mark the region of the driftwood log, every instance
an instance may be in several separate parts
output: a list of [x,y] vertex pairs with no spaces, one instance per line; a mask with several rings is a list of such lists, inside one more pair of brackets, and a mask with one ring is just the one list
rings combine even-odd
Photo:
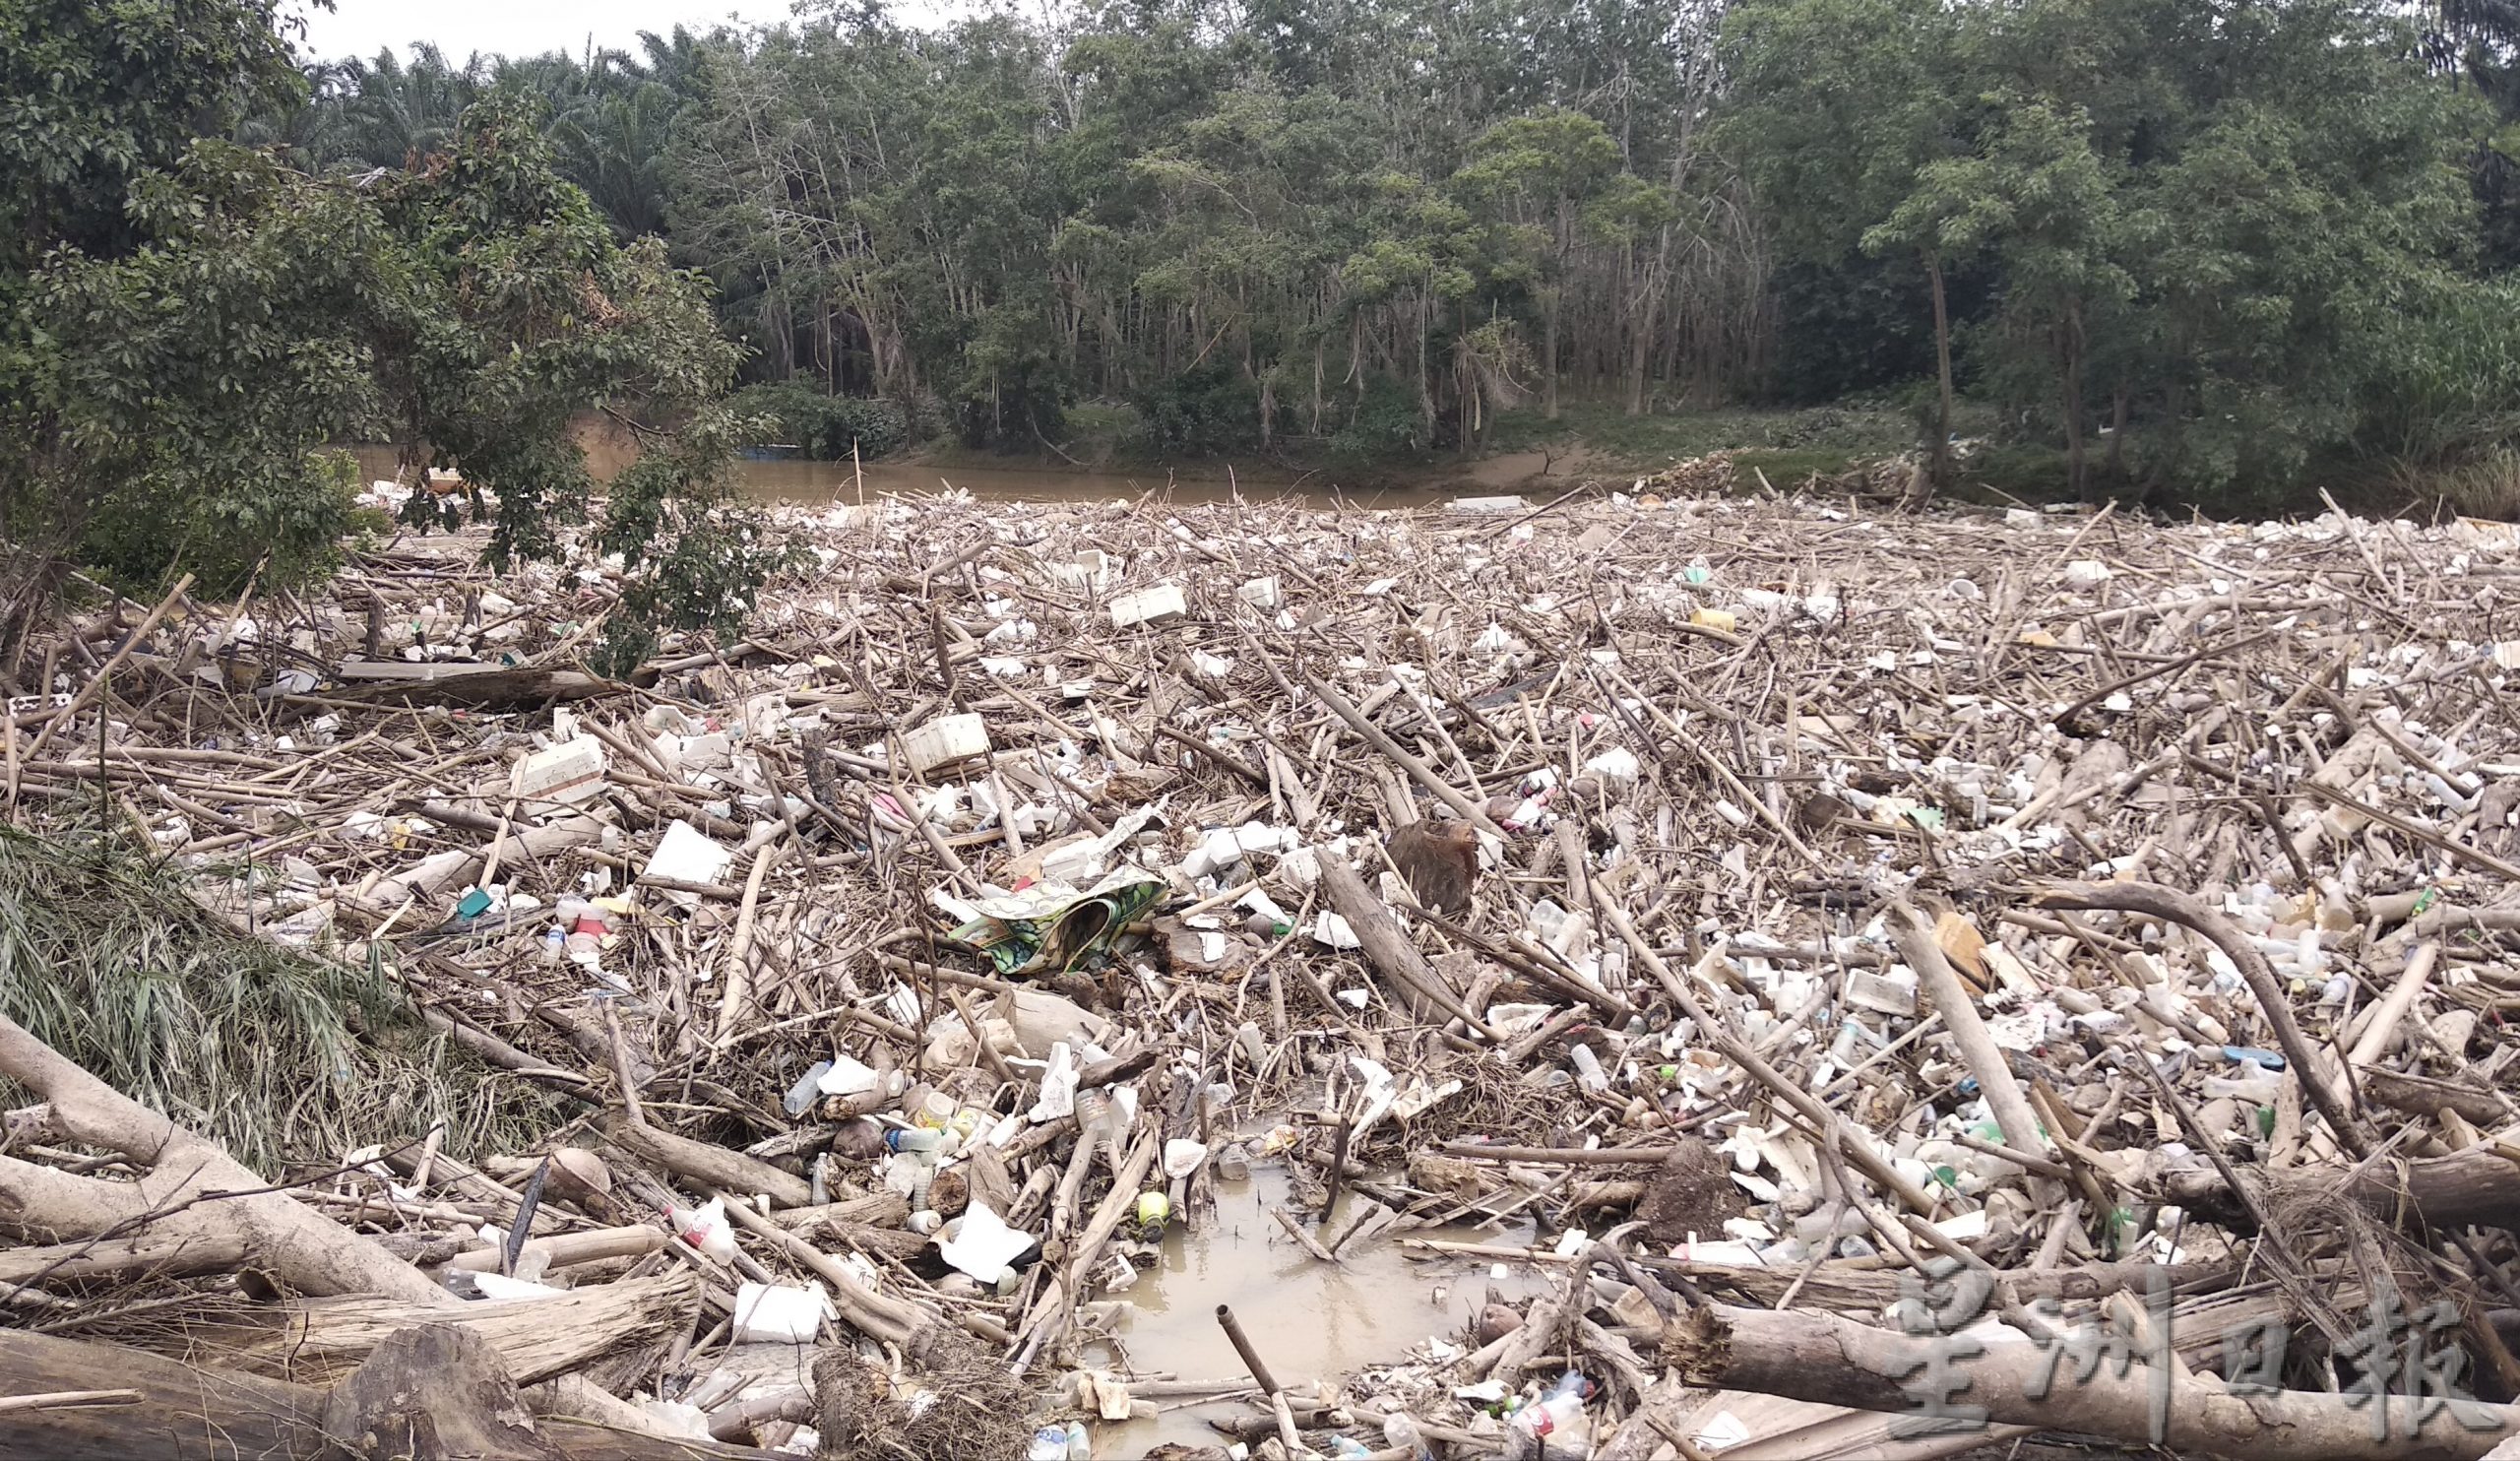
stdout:
[[[2411,1227],[2416,1223],[2444,1230],[2464,1227],[2520,1228],[2520,1138],[2513,1132],[2446,1156],[2417,1159],[2400,1164],[2372,1163],[2349,1172],[2331,1168],[2295,1169],[2270,1175],[2243,1171],[2242,1183],[2262,1183],[2269,1192],[2314,1198],[2344,1195],[2383,1222]],[[2246,1214],[2218,1173],[2209,1167],[2169,1173],[2163,1184],[2170,1199],[2222,1221],[2241,1222]]]
[[1333,911],[1351,926],[1370,963],[1390,982],[1414,1016],[1424,1021],[1440,1015],[1460,1020],[1483,1032],[1484,1024],[1465,1008],[1457,991],[1411,941],[1386,907],[1350,863],[1326,850],[1318,850],[1321,883]]
[[[2385,1439],[2375,1439],[2374,1400],[2357,1395],[2292,1390],[2236,1395],[2211,1376],[2162,1375],[2142,1364],[2102,1363],[2084,1379],[2082,1365],[2029,1342],[1985,1342],[1981,1353],[1960,1359],[1946,1339],[1902,1334],[1824,1314],[1702,1305],[1686,1310],[1663,1331],[1662,1360],[1691,1383],[1882,1412],[1919,1411],[1918,1391],[1933,1390],[1948,1397],[1947,1411],[1980,1407],[1986,1421],[2100,1435],[2137,1446],[2156,1443],[2178,1455],[2244,1455],[2250,1461],[2344,1461],[2382,1456],[2394,1461],[2475,1461],[2520,1430],[2520,1408],[2469,1402],[2421,1415],[2415,1397],[2387,1396]],[[2162,1434],[2152,1432],[2157,1395],[2164,1397]],[[2043,1375],[2052,1375],[2052,1386],[2038,1400]]]
[[152,1353],[21,1331],[0,1331],[0,1389],[19,1394],[78,1388],[103,1375],[143,1397],[138,1404],[35,1410],[0,1416],[0,1461],[218,1461],[248,1456],[266,1461],[337,1461],[344,1456],[424,1461],[769,1461],[775,1452],[634,1433],[578,1420],[527,1417],[510,1377],[485,1343],[452,1326],[430,1326],[398,1334],[335,1391],[198,1367]]
[[150,1170],[136,1181],[108,1181],[85,1177],[14,1158],[0,1156],[0,1210],[14,1231],[58,1239],[115,1237],[147,1229],[155,1241],[245,1244],[271,1273],[293,1289],[310,1295],[376,1294],[418,1302],[455,1303],[439,1285],[384,1247],[359,1237],[271,1185],[213,1142],[124,1097],[6,1018],[0,1018],[0,1070],[48,1102],[51,1126],[72,1139],[124,1155]]

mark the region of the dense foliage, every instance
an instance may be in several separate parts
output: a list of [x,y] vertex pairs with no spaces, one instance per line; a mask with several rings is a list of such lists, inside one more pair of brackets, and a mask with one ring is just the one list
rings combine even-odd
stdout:
[[264,4],[133,0],[113,6],[0,6],[0,32],[25,24],[35,54],[0,62],[28,101],[0,108],[0,196],[13,199],[15,250],[0,273],[0,533],[20,555],[62,553],[133,583],[193,571],[213,590],[300,582],[326,565],[348,525],[354,476],[332,441],[402,442],[407,469],[459,465],[463,497],[412,496],[413,520],[494,511],[493,556],[552,556],[594,493],[572,419],[598,406],[652,431],[660,445],[610,502],[595,535],[627,568],[614,658],[636,654],[659,626],[723,621],[741,611],[765,562],[727,489],[737,429],[722,402],[738,354],[719,334],[703,282],[672,267],[657,237],[622,240],[585,190],[562,176],[536,101],[508,92],[471,101],[393,167],[312,169],[303,154],[250,147],[222,136],[296,81]]
[[[429,48],[289,69],[271,0],[0,0],[0,376],[11,540],[69,524],[87,556],[131,575],[203,560],[225,578],[314,565],[338,528],[337,469],[307,458],[313,441],[376,431],[432,444],[499,494],[502,549],[542,553],[588,488],[565,422],[592,403],[720,447],[768,438],[828,458],[880,454],[943,432],[994,449],[1386,461],[1479,448],[1509,412],[1518,441],[1568,407],[1645,414],[1762,400],[1910,406],[1936,466],[1964,420],[2011,453],[2048,452],[2060,489],[2142,494],[2288,483],[2324,465],[2520,463],[2520,15],[2498,0],[2443,0],[2433,12],[2365,0],[2048,0],[1952,6],[1928,0],[1110,0],[913,28],[871,3],[819,7],[785,26],[646,37],[639,52],[453,60]],[[758,566],[717,460],[667,448],[624,496],[638,532],[598,533],[656,574],[640,592],[725,608]],[[706,404],[735,380],[767,424],[741,430]]]
[[[1727,402],[1911,392],[1928,444],[1949,439],[1957,399],[1997,407],[2007,436],[2056,448],[2063,484],[2087,491],[2205,486],[2290,475],[2317,454],[2455,455],[2504,444],[2510,375],[2516,330],[2498,275],[2520,261],[2512,27],[2505,6],[2458,3],[2426,17],[2366,0],[2045,0],[1952,7],[1925,0],[1602,0],[1566,7],[1516,0],[1133,0],[915,30],[868,4],[763,31],[649,37],[643,54],[451,63],[429,50],[318,69],[315,103],[264,127],[323,156],[390,164],[427,145],[470,97],[511,87],[544,97],[564,163],[627,236],[654,230],[718,284],[724,318],[754,349],[746,373],[779,388],[788,440],[835,456],[899,422],[939,421],[973,443],[1039,451],[1097,426],[1153,456],[1262,452],[1383,457],[1470,446],[1511,406],[1553,417],[1570,397],[1637,412]],[[894,404],[884,416],[807,405],[793,387]]]

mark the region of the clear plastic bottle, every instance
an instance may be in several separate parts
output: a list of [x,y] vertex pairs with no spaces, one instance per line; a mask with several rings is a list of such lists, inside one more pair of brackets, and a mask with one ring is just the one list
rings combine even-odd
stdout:
[[[2237,1078],[2219,1076],[2206,1076],[2202,1082],[2202,1089],[2208,1099],[2229,1098],[2257,1105],[2271,1105],[2278,1099],[2281,1083],[2277,1077],[2268,1072]],[[2242,1066],[2243,1069],[2256,1070],[2255,1066]]]
[[1610,1083],[1609,1078],[1591,1048],[1583,1045],[1576,1045],[1570,1050],[1570,1060],[1574,1067],[1577,1081],[1585,1090],[1598,1093],[1607,1091]]
[[1103,1089],[1080,1089],[1073,1100],[1082,1140],[1090,1146],[1100,1148],[1107,1142],[1113,1144],[1116,1161],[1116,1134],[1119,1124],[1113,1102]]
[[783,1098],[783,1109],[789,1117],[799,1116],[819,1100],[818,1085],[823,1075],[833,1068],[833,1062],[827,1059],[812,1064],[790,1088]]
[[1386,1417],[1383,1427],[1386,1447],[1406,1450],[1413,1461],[1432,1461],[1432,1451],[1425,1441],[1414,1418],[1404,1413],[1393,1413]]
[[[1585,1395],[1590,1383],[1585,1381],[1583,1389],[1565,1390],[1562,1386],[1543,1399],[1516,1412],[1512,1425],[1535,1438],[1546,1438],[1549,1451],[1573,1455],[1583,1455],[1589,1448],[1589,1418],[1584,1410]],[[1580,1381],[1582,1377],[1570,1371],[1569,1376]]]

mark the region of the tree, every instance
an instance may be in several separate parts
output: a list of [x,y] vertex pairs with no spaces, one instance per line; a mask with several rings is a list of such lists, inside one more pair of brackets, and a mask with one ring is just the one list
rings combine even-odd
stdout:
[[1941,302],[1941,268],[1986,251],[1997,257],[2007,283],[1994,329],[2000,342],[2038,361],[2032,371],[2053,376],[2068,456],[2068,484],[2079,497],[2086,491],[2084,375],[2094,309],[2122,303],[2132,292],[2132,280],[2117,259],[2123,232],[2117,180],[2091,149],[2088,114],[2063,110],[2044,99],[1996,93],[1984,98],[1991,117],[1978,153],[1930,161],[1919,170],[1915,191],[1862,238],[1868,251],[1915,250],[1932,262],[1944,421],[1949,411],[1948,315]]
[[1507,205],[1516,215],[1536,222],[1541,232],[1536,289],[1542,306],[1544,338],[1541,359],[1545,416],[1558,418],[1559,324],[1565,274],[1581,237],[1580,221],[1616,171],[1620,152],[1606,128],[1591,116],[1559,106],[1503,122],[1485,132],[1473,147],[1471,159],[1455,176],[1456,183],[1477,198]]
[[1855,250],[1912,252],[1928,284],[1936,356],[1936,406],[1929,460],[1929,482],[1946,480],[1955,394],[1945,221],[1972,202],[1931,186],[1926,169],[1969,152],[1971,102],[1978,96],[1982,13],[1926,0],[1744,0],[1727,21],[1727,43],[1736,90],[1720,134],[1771,216],[1785,249],[1804,259],[1833,262]]
[[[683,434],[661,438],[598,536],[626,557],[628,605],[677,625],[730,622],[771,560],[724,490],[737,429],[715,403],[734,367],[695,282],[669,268],[656,240],[621,247],[583,191],[558,176],[542,133],[521,103],[494,99],[467,111],[447,149],[412,170],[316,178],[236,144],[201,138],[173,169],[137,176],[129,215],[139,243],[117,258],[58,247],[27,282],[0,431],[0,529],[11,542],[53,541],[132,582],[193,570],[215,590],[233,590],[257,573],[285,584],[319,573],[346,525],[348,481],[319,449],[325,441],[396,435],[412,467],[451,462],[462,467],[475,512],[494,512],[493,555],[500,560],[559,553],[565,528],[584,516],[592,484],[568,426],[590,403]],[[612,647],[633,654],[656,626],[624,614]],[[462,511],[416,493],[414,513]]]
[[0,291],[56,243],[107,254],[129,245],[122,204],[134,178],[175,160],[194,137],[300,96],[305,89],[279,26],[280,0],[125,0],[109,7],[78,0],[14,0],[0,7]]
[[1725,130],[1792,248],[1818,265],[1862,252],[1918,257],[1932,286],[1940,441],[1948,438],[1955,369],[1946,275],[1966,263],[1996,280],[1984,319],[1970,322],[1977,378],[2018,404],[2042,394],[2064,442],[2068,482],[2087,491],[2095,378],[2109,401],[2112,470],[2135,437],[2144,442],[2143,486],[2218,487],[2247,469],[2272,477],[2351,443],[2357,401],[2387,390],[2397,362],[2382,344],[2403,312],[2448,299],[2461,241],[2476,224],[2453,162],[2473,134],[2472,109],[2423,74],[2412,30],[2378,6],[2346,0],[2200,8],[2169,0],[2031,0],[2015,7],[1948,9],[1912,0],[1756,0],[1735,13],[1740,88]]

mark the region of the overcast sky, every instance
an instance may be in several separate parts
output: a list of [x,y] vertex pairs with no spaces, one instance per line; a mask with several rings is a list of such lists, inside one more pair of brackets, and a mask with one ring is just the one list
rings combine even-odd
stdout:
[[677,22],[699,31],[733,16],[746,24],[776,21],[789,17],[788,0],[340,0],[332,13],[309,8],[305,49],[321,60],[372,55],[383,45],[405,52],[413,41],[433,41],[458,63],[470,51],[526,56],[555,50],[581,54],[591,37],[597,46],[635,49],[639,32],[668,32]]

